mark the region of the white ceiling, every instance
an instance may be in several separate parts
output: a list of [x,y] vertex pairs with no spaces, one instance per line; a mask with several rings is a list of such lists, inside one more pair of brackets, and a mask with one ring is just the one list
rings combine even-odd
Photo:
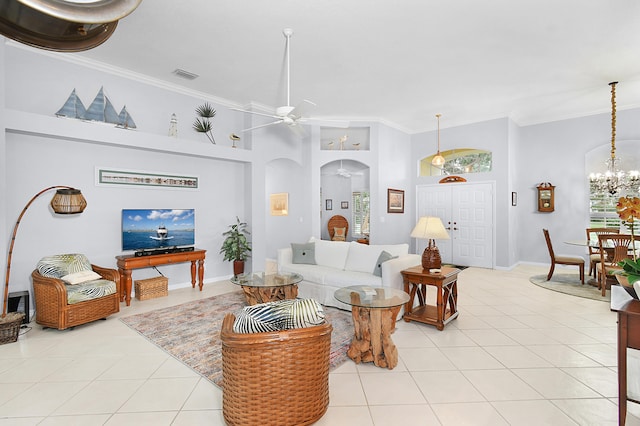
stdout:
[[[640,106],[640,2],[636,0],[437,0],[268,0],[186,0],[144,0],[137,10],[120,22],[113,36],[103,45],[79,55],[220,98],[229,106],[245,106],[251,103],[273,107],[286,105],[283,28],[295,30],[291,42],[291,104],[308,98],[318,105],[310,114],[316,118],[344,118],[352,120],[379,120],[411,133],[435,129],[437,113],[442,113],[441,128],[507,116],[524,125],[610,111],[610,81],[618,80],[618,109]],[[200,75],[191,82],[171,74],[177,68]]]

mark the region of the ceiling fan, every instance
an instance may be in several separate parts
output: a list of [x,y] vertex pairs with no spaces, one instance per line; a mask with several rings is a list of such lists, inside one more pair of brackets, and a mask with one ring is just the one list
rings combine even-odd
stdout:
[[357,176],[363,175],[363,171],[352,171],[348,169],[343,166],[343,162],[344,161],[340,160],[340,167],[333,172],[329,173],[323,173],[324,176],[332,176],[334,175],[346,178],[350,178],[355,175],[359,175]]
[[[233,110],[276,119],[267,123],[255,126],[242,130],[242,132],[246,132],[274,125],[283,124],[296,133],[301,135],[305,132],[299,124],[310,120],[305,115],[308,109],[316,106],[316,104],[306,99],[296,106],[291,106],[290,99],[290,39],[293,34],[293,30],[289,28],[285,28],[282,33],[286,39],[286,44],[285,48],[287,69],[287,87],[286,89],[287,105],[276,108],[275,114],[269,114],[253,111],[236,108],[230,108]],[[347,122],[333,122],[329,125],[336,127],[349,127]]]

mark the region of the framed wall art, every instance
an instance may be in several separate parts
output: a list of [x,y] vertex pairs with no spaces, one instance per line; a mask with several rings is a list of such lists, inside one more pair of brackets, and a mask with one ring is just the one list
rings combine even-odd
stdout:
[[288,216],[288,193],[275,193],[270,195],[270,214],[273,216]]
[[390,188],[388,189],[387,210],[388,213],[404,213],[404,190],[392,189]]
[[348,201],[342,201],[341,204],[341,209],[348,209],[348,205],[349,205]]
[[332,210],[332,199],[326,199],[325,202],[325,210]]
[[161,173],[139,171],[117,170],[97,167],[96,170],[96,185],[109,185],[132,186],[146,187],[186,189],[198,189],[198,177],[194,176],[173,175]]

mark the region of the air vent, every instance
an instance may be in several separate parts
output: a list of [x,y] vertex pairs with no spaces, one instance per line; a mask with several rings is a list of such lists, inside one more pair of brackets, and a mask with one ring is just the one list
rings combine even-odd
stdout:
[[175,69],[172,73],[177,76],[188,80],[193,80],[199,77],[199,75],[180,69]]

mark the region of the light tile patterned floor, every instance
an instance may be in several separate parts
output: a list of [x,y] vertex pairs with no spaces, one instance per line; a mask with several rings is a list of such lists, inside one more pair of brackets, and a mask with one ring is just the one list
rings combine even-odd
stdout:
[[[510,272],[469,268],[460,275],[459,290],[460,316],[441,332],[430,326],[400,321],[393,338],[399,349],[400,364],[392,371],[349,361],[330,374],[330,407],[317,426],[395,426],[399,424],[434,425],[617,425],[616,315],[610,311],[608,303],[578,298],[542,289],[530,283],[527,277],[547,272],[539,266],[521,265]],[[206,284],[203,292],[186,288],[172,291],[168,297],[141,302],[134,300],[117,315],[70,331],[43,330],[37,325],[20,337],[17,343],[0,345],[0,425],[224,425],[220,390],[122,324],[117,318],[235,290],[236,286],[222,282]],[[640,425],[640,407],[631,404],[627,425]]]

